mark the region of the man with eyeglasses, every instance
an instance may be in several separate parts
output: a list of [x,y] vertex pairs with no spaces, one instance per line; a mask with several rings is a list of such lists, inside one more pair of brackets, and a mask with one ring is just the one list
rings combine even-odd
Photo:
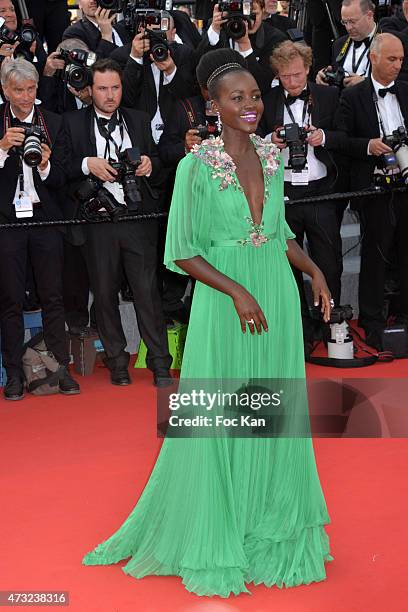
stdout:
[[346,75],[342,83],[346,88],[358,84],[368,77],[371,71],[371,66],[369,56],[369,48],[376,32],[377,27],[374,18],[375,4],[370,0],[343,0],[341,11],[341,22],[345,27],[348,34],[334,41],[332,49],[332,65],[318,72],[316,82],[322,85],[328,85],[325,71],[336,71],[339,67],[344,69]]

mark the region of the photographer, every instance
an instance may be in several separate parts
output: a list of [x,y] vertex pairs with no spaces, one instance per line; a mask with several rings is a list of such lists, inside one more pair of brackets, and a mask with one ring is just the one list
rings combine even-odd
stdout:
[[[64,114],[65,134],[70,164],[68,169],[69,189],[74,215],[79,196],[86,207],[95,200],[98,208],[113,209],[113,215],[130,213],[135,208],[129,196],[129,181],[137,185],[141,200],[136,209],[145,213],[157,211],[159,204],[157,191],[162,181],[159,162],[152,139],[148,117],[144,113],[120,107],[122,96],[122,74],[119,65],[110,58],[94,63],[92,68],[93,82],[91,88],[93,105],[85,109]],[[110,370],[112,385],[128,385],[131,381],[128,373],[129,355],[125,350],[126,341],[121,322],[117,296],[120,288],[123,267],[133,294],[139,330],[148,350],[147,365],[152,371],[155,385],[162,385],[169,376],[171,357],[168,352],[167,333],[157,283],[157,221],[153,219],[139,222],[124,222],[87,225],[82,236],[83,252],[87,264],[95,305],[98,330],[106,355],[106,364]],[[138,165],[126,167],[127,181],[119,180],[119,169],[113,165],[122,153],[129,156],[133,147],[139,147],[141,156]],[[77,245],[82,241],[79,231]],[[98,199],[103,197],[103,204],[98,204]],[[82,195],[90,190],[89,196]]]
[[[47,57],[42,42],[38,34],[29,26],[32,42],[29,44],[21,40],[22,28],[19,28],[15,8],[11,0],[0,0],[0,17],[5,20],[4,25],[0,27],[0,62],[6,57],[21,57],[34,63],[41,76]],[[5,27],[7,31],[7,36],[2,36],[2,32]],[[11,36],[17,39],[13,42],[9,41]]]
[[[135,26],[136,33],[132,42],[115,51],[111,56],[124,67],[124,93],[123,104],[129,107],[136,108],[150,114],[152,131],[154,142],[158,143],[162,134],[164,127],[171,118],[172,107],[176,99],[194,95],[194,65],[192,50],[188,46],[175,42],[175,31],[173,18],[166,12],[164,18],[158,10],[157,20],[168,25],[168,30],[161,30],[161,24],[143,26],[143,17],[137,19]],[[159,58],[154,51],[150,36],[156,41],[154,37],[155,32],[165,32],[166,40],[158,39],[160,50]]]
[[115,23],[117,15],[109,10],[99,7],[97,0],[78,0],[79,7],[82,11],[82,18],[78,21],[70,26],[64,31],[62,39],[63,41],[70,38],[81,39],[91,51],[95,52],[100,58],[108,57],[116,48],[122,46],[130,40],[125,26],[121,23]]
[[[0,188],[2,195],[0,203],[0,222],[5,223],[26,220],[38,221],[60,219],[61,213],[55,203],[55,191],[62,188],[65,180],[64,169],[64,145],[60,117],[34,106],[37,89],[38,73],[32,64],[22,59],[14,60],[10,59],[3,63],[1,70],[1,80],[8,102],[0,107]],[[79,393],[79,386],[68,374],[69,355],[66,339],[61,280],[63,260],[62,236],[57,228],[34,228],[2,229],[0,243],[0,311],[3,359],[7,375],[7,382],[4,392],[5,398],[11,400],[22,399],[24,392],[22,362],[24,338],[23,306],[25,289],[27,258],[31,261],[42,311],[45,343],[60,364],[60,392],[67,394]]]
[[[274,74],[270,66],[269,58],[275,46],[288,38],[280,30],[263,22],[264,0],[253,0],[251,12],[255,18],[250,17],[250,23],[243,19],[244,34],[239,38],[231,38],[231,30],[228,26],[229,22],[227,8],[220,12],[220,3],[214,6],[212,22],[197,49],[200,56],[212,49],[229,47],[239,52],[247,61],[248,69],[257,81],[262,92],[266,92],[271,86]],[[223,4],[228,5],[227,1]]]
[[[397,157],[398,164],[392,163],[393,151],[390,141],[394,131],[408,128],[408,84],[403,81],[396,82],[403,61],[404,53],[401,41],[392,34],[381,34],[376,36],[370,50],[372,69],[371,77],[355,87],[343,91],[340,102],[338,125],[348,136],[348,149],[353,162],[353,171],[351,175],[351,190],[359,190],[369,188],[375,184],[385,187],[405,185],[400,165],[405,169],[407,160]],[[385,274],[391,247],[396,246],[399,269],[401,314],[405,321],[408,314],[408,240],[408,209],[406,203],[406,192],[401,193],[395,192],[371,198],[360,198],[355,205],[359,211],[362,234],[361,267],[359,283],[359,325],[365,329],[367,344],[377,349],[382,349],[382,334],[385,324],[383,311]],[[394,155],[406,154],[407,147]]]
[[286,34],[287,30],[290,29],[296,28],[296,22],[292,19],[278,12],[278,0],[265,0],[265,7],[263,16],[264,22],[278,29]]
[[[356,85],[369,76],[371,68],[369,58],[369,48],[377,30],[374,18],[375,6],[371,0],[343,0],[341,10],[341,22],[347,30],[348,35],[343,36],[334,41],[332,49],[332,65],[317,72],[316,82],[321,85],[331,85],[336,84],[342,87],[348,87]],[[329,79],[328,74],[334,73],[335,78]]]
[[[58,46],[57,51],[53,52],[49,55],[42,75],[39,82],[39,89],[38,94],[44,107],[59,114],[71,110],[80,109],[90,104],[91,100],[89,93],[90,71],[84,62],[75,62],[61,59],[61,51],[69,52],[75,50],[83,50],[86,58],[89,50],[85,43],[79,39],[67,39]],[[77,88],[73,87],[70,80],[77,84]],[[85,77],[89,73],[89,80]],[[83,81],[81,85],[79,81]]]
[[[69,26],[70,20],[70,15],[67,4],[67,0],[24,0],[30,17],[33,21],[41,39],[46,41],[49,54],[55,50],[62,39],[63,31]],[[18,6],[17,0],[13,2]]]
[[[272,65],[281,83],[264,96],[264,112],[259,128],[261,136],[271,135],[271,140],[281,149],[285,168],[284,188],[285,196],[292,200],[328,194],[334,191],[338,172],[332,153],[344,147],[344,135],[334,132],[334,121],[338,103],[338,91],[334,88],[325,88],[307,81],[312,62],[312,50],[304,44],[287,41],[276,47],[271,57]],[[342,264],[342,246],[335,202],[320,201],[315,203],[287,204],[285,208],[286,219],[301,248],[306,234],[312,259],[322,269],[336,306],[340,303]],[[301,299],[306,353],[313,341],[313,326],[304,291],[302,274],[295,271]],[[295,138],[289,136],[294,130]]]

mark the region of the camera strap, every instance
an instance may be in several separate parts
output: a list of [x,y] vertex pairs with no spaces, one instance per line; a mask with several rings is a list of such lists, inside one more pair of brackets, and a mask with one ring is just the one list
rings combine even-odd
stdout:
[[[310,122],[311,112],[311,107],[310,100],[304,100],[304,104],[302,114],[302,127],[305,127],[305,123],[306,115],[308,115],[308,119],[307,124],[308,126]],[[288,105],[287,100],[285,96],[284,95],[285,98],[284,103],[288,113],[293,123],[297,123],[294,116],[289,104]]]
[[357,71],[363,60],[368,54],[369,50],[369,47],[365,46],[365,48],[356,63],[356,48],[354,44],[353,43],[352,64],[352,68],[353,74],[357,74]]
[[[123,143],[125,126],[123,118],[119,112],[114,114],[108,121],[107,124],[102,118],[97,116],[94,109],[94,115],[101,137],[105,139],[106,143],[104,158],[109,160],[111,159],[110,144],[112,143],[114,147],[117,158],[118,160]],[[119,125],[119,127],[121,140],[120,147],[116,142],[112,136],[112,134]]]
[[[194,128],[197,124],[197,120],[192,106],[189,100],[188,99],[184,100],[180,99],[180,102],[184,109],[186,113],[188,120],[190,124],[190,128]],[[188,106],[189,108],[186,107]]]

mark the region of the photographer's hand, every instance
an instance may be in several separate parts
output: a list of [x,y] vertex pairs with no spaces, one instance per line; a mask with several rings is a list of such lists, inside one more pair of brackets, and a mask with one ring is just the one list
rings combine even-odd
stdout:
[[198,137],[198,130],[196,129],[191,129],[186,132],[184,144],[185,144],[185,150],[190,151],[195,144],[201,144],[201,139],[199,135]]
[[354,74],[350,74],[350,75],[345,77],[343,82],[345,87],[348,87],[353,86],[365,80],[365,77],[361,75]]
[[375,156],[379,156],[385,153],[389,153],[392,152],[392,148],[383,142],[382,138],[373,138],[375,139],[370,139],[368,147],[368,153]]
[[95,13],[95,19],[99,27],[101,34],[101,38],[109,42],[113,42],[112,31],[112,25],[117,15],[114,13],[110,16],[110,9],[105,9],[98,7]]
[[239,52],[243,52],[247,51],[252,50],[252,46],[249,37],[248,27],[248,23],[246,21],[244,22],[245,28],[245,35],[236,41],[238,45],[239,51]]
[[7,129],[3,137],[0,141],[0,149],[8,152],[10,148],[16,146],[18,147],[22,145],[25,139],[24,128],[13,127]]
[[312,124],[307,128],[310,133],[310,134],[307,139],[307,141],[310,146],[316,147],[321,146],[324,140],[324,133],[322,129],[315,128]]
[[212,29],[218,34],[220,33],[222,25],[227,22],[227,19],[223,18],[224,13],[223,15],[223,13],[219,11],[219,5],[215,4],[213,11],[213,15],[211,25]]
[[89,157],[87,160],[87,165],[90,173],[96,177],[104,182],[114,182],[117,175],[117,171],[111,166],[107,160],[102,158],[96,157]]
[[74,88],[68,84],[67,89],[84,104],[86,105],[90,105],[92,103],[92,99],[90,91],[90,89],[88,86],[80,90],[78,90]]
[[168,76],[170,76],[176,70],[176,66],[169,50],[167,59],[161,62],[155,61],[152,55],[150,55],[150,59],[152,60],[159,70],[163,72]]
[[19,44],[18,40],[17,42],[12,45],[6,43],[2,43],[0,47],[0,56],[5,57],[12,57],[16,48]]
[[64,60],[60,59],[60,55],[58,51],[53,51],[48,57],[43,71],[43,75],[49,77],[54,76],[57,70],[64,70],[65,66]]
[[282,150],[283,149],[287,146],[285,141],[278,136],[277,132],[284,127],[282,126],[278,128],[271,134],[271,142],[275,144],[278,148]]
[[137,169],[136,168],[135,175],[138,176],[150,176],[150,175],[152,171],[152,163],[149,157],[144,155],[141,155],[141,163]]
[[316,79],[316,83],[320,85],[323,85],[328,86],[328,84],[325,80],[325,70],[329,70],[330,71],[332,70],[332,66],[328,66],[324,69],[321,69],[317,74]]
[[42,154],[42,158],[41,162],[38,166],[39,171],[43,171],[47,168],[51,154],[51,150],[49,146],[47,144],[43,143],[41,144]]
[[150,50],[150,41],[145,35],[145,29],[142,28],[140,32],[134,36],[132,43],[131,54],[135,58],[142,59],[144,55],[144,53]]

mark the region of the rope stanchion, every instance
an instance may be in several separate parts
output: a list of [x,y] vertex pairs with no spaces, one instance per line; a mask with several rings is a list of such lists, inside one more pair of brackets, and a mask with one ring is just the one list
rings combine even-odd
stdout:
[[374,189],[355,191],[314,196],[290,200],[285,198],[285,203],[288,204],[313,203],[325,201],[346,200],[350,200],[355,198],[371,196],[379,196],[381,195],[407,191],[407,185],[393,188],[374,187]]

